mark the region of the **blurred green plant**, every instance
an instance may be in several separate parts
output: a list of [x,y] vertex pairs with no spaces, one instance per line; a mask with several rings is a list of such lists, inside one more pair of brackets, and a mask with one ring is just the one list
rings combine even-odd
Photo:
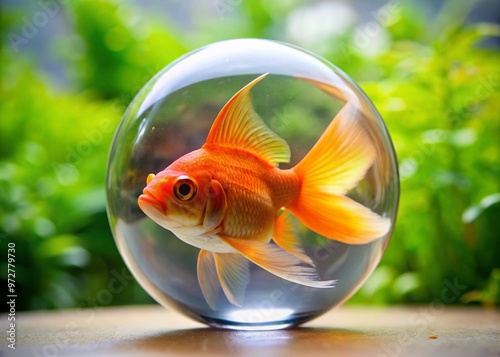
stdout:
[[[440,17],[428,27],[439,36],[424,32],[421,37],[409,41],[400,34],[406,34],[404,17],[386,30],[395,38],[401,38],[392,43],[391,49],[379,56],[377,62],[383,74],[375,81],[365,82],[362,86],[381,112],[392,135],[400,163],[401,189],[400,212],[393,239],[377,271],[358,295],[380,302],[419,302],[435,300],[444,301],[450,283],[457,282],[462,290],[453,302],[478,302],[488,305],[500,303],[498,274],[500,246],[498,231],[494,222],[500,222],[500,124],[499,120],[500,106],[500,57],[497,51],[480,45],[482,41],[491,36],[500,36],[500,27],[496,24],[465,24],[466,9],[446,6],[447,20]],[[463,295],[467,290],[476,292]]]
[[[89,298],[98,296],[124,264],[114,244],[105,213],[104,180],[107,154],[115,127],[133,95],[161,68],[187,51],[207,43],[232,37],[260,37],[295,42],[288,30],[290,16],[311,6],[300,1],[269,5],[261,1],[243,1],[238,5],[220,8],[213,19],[193,11],[191,20],[198,30],[184,32],[151,18],[144,20],[128,5],[106,0],[72,2],[63,8],[73,33],[55,39],[51,51],[65,66],[69,89],[57,89],[50,77],[39,71],[35,57],[28,50],[16,55],[4,40],[0,54],[2,83],[0,96],[0,246],[15,241],[17,250],[16,279],[20,291],[17,309],[55,308],[93,305]],[[352,298],[351,302],[378,303],[425,302],[443,298],[443,290],[455,282],[464,288],[453,302],[492,305],[500,303],[498,223],[500,219],[500,132],[499,55],[496,49],[484,45],[484,38],[500,35],[499,26],[492,24],[466,24],[467,7],[451,2],[431,24],[418,6],[396,3],[399,8],[381,9],[374,18],[378,32],[359,26],[350,25],[324,39],[328,45],[319,47],[317,51],[357,80],[381,112],[391,133],[400,162],[401,186],[400,211],[394,236],[380,265],[362,289]],[[104,304],[143,303],[151,300],[134,281]],[[23,14],[5,9],[0,27],[4,39],[16,24],[22,23]],[[6,257],[0,256],[2,279],[6,274]],[[383,39],[375,50],[368,45]]]

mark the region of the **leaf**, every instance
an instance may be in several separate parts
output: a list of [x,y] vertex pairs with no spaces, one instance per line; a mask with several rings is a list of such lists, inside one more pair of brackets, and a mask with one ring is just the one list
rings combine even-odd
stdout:
[[464,211],[462,215],[462,223],[469,224],[476,220],[484,211],[493,205],[500,202],[500,193],[496,193],[490,195],[483,198],[478,205],[471,206]]

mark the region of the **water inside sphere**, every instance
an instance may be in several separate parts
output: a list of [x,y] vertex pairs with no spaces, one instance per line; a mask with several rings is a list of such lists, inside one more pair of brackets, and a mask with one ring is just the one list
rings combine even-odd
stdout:
[[[345,301],[358,290],[378,264],[391,236],[397,210],[399,187],[396,158],[389,135],[380,116],[371,102],[356,84],[339,69],[325,60],[294,46],[266,40],[241,39],[215,43],[189,53],[162,70],[144,87],[129,106],[116,133],[108,164],[107,189],[108,214],[117,246],[127,265],[139,283],[159,303],[210,326],[246,330],[275,329],[298,325],[314,318]],[[279,277],[253,263],[249,263],[249,280],[244,292],[244,301],[237,305],[229,301],[227,294],[220,292],[212,304],[208,303],[200,286],[197,271],[199,248],[188,244],[144,214],[138,205],[138,198],[144,190],[149,173],[157,174],[182,156],[202,147],[218,113],[233,95],[256,78],[267,73],[250,91],[253,107],[271,131],[286,141],[290,148],[291,162],[279,164],[279,169],[291,169],[305,157],[343,107],[350,105],[349,120],[357,121],[376,152],[373,162],[360,181],[346,193],[347,197],[363,205],[389,221],[391,226],[387,233],[367,244],[347,244],[319,235],[293,218],[297,234],[306,255],[312,260],[320,280],[336,280],[335,287],[317,288],[298,284]],[[183,194],[189,194],[188,188],[182,187]]]

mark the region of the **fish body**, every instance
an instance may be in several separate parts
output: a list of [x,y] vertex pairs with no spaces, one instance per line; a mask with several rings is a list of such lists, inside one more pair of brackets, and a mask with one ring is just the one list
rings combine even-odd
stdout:
[[299,284],[316,288],[334,287],[334,280],[321,281],[311,258],[306,255],[296,234],[291,219],[292,215],[315,232],[329,238],[352,244],[365,244],[383,236],[390,230],[390,221],[344,195],[361,180],[373,163],[376,153],[369,137],[359,123],[349,115],[351,109],[349,103],[340,111],[316,144],[301,162],[290,170],[279,170],[278,163],[290,161],[290,150],[287,143],[268,128],[253,108],[249,90],[266,76],[262,75],[244,87],[228,101],[215,120],[203,147],[181,157],[156,175],[150,174],[147,179],[147,185],[138,200],[139,207],[159,225],[171,231],[181,240],[200,249],[197,269],[200,286],[210,308],[216,309],[218,295],[221,290],[232,304],[240,306],[244,303],[245,290],[250,278],[248,265],[249,261],[279,277]]
[[[213,147],[193,151],[179,159],[158,175],[149,184],[162,186],[173,191],[168,185],[179,177],[187,177],[196,182],[199,200],[204,201],[196,212],[205,214],[190,214],[188,210],[183,210],[183,204],[174,199],[167,201],[160,196],[157,201],[165,204],[159,208],[167,212],[180,211],[178,215],[172,214],[169,220],[159,218],[156,222],[177,234],[184,241],[199,248],[218,253],[236,252],[236,250],[226,243],[218,244],[217,234],[252,242],[263,242],[267,243],[271,240],[276,214],[281,207],[289,206],[298,195],[300,184],[298,176],[292,170],[281,170],[240,149],[224,149]],[[202,210],[208,200],[218,202],[224,198],[226,205],[213,204],[210,210]],[[155,216],[155,208],[142,203],[143,210],[150,216]],[[210,192],[211,186],[218,185],[223,190],[225,198],[217,196],[218,191]],[[213,216],[221,216],[217,224],[202,224]],[[146,188],[144,201],[156,196]]]

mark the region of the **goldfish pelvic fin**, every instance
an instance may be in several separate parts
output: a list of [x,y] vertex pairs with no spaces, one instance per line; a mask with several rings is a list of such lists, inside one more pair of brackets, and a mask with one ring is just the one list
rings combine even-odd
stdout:
[[296,202],[289,207],[290,211],[304,224],[317,233],[329,238],[352,244],[364,244],[381,237],[390,230],[390,219],[382,217],[367,208],[344,195],[360,181],[374,162],[376,152],[371,140],[368,135],[358,121],[350,117],[351,104],[347,104],[341,110],[315,145],[302,161],[292,169],[298,174],[301,181],[301,191]]
[[245,257],[238,253],[213,253],[218,276],[223,290],[229,301],[234,305],[241,307],[244,303],[245,291],[250,279],[249,266],[248,260]]
[[303,266],[300,259],[288,253],[275,245],[267,243],[262,243],[248,242],[238,239],[228,237],[218,236],[223,240],[237,250],[250,261],[271,273],[283,279],[302,285],[317,288],[328,288],[333,287],[336,282],[335,280],[319,281],[319,277],[315,268],[310,266]]
[[218,277],[215,258],[213,253],[205,250],[200,250],[198,257],[197,269],[197,273],[199,284],[206,301],[210,307],[214,310],[216,310],[216,304],[217,298],[221,289],[221,285]]
[[204,148],[208,149],[212,146],[233,148],[243,150],[251,153],[259,157],[274,167],[280,162],[287,163],[290,161],[290,150],[288,144],[270,129],[266,125],[261,118],[255,111],[251,101],[250,92],[252,87],[267,75],[267,73],[255,79],[240,90],[227,102],[219,113],[212,126],[207,138]]
[[314,267],[314,264],[310,257],[306,255],[296,234],[294,228],[293,223],[291,219],[291,215],[288,211],[284,211],[275,221],[273,239],[276,244],[286,251],[300,259],[302,261]]

